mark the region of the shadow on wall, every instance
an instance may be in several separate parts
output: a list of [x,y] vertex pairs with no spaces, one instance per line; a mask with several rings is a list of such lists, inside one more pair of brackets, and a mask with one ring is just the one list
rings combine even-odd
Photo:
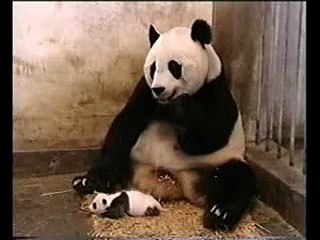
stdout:
[[147,35],[149,24],[154,23],[161,32],[175,26],[189,26],[195,18],[202,18],[211,23],[212,3],[208,2],[198,3],[169,2],[163,3],[103,2],[93,3],[64,3],[44,2],[40,3],[15,2],[13,6],[14,12],[14,141],[14,151],[54,149],[72,149],[94,147],[99,146],[112,120],[125,103],[134,86],[143,74],[143,62],[149,46]]

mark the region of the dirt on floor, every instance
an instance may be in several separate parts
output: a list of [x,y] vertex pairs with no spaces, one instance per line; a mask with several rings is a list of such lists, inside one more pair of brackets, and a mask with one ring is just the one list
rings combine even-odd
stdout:
[[[13,226],[14,236],[19,237],[27,237],[36,236],[60,238],[72,237],[72,239],[78,239],[87,236],[88,232],[92,232],[93,225],[90,222],[90,217],[87,212],[81,210],[81,206],[84,200],[71,189],[71,181],[74,176],[79,174],[68,174],[66,175],[56,175],[47,177],[29,178],[22,178],[14,179]],[[266,236],[271,235],[276,236],[296,235],[297,233],[287,224],[283,221],[275,211],[258,201],[257,205],[258,209],[251,217],[253,221],[257,222],[256,230],[260,229],[262,235]]]

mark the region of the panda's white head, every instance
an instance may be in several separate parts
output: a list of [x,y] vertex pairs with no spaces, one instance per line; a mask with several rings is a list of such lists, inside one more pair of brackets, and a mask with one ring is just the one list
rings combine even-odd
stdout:
[[161,103],[165,103],[178,96],[184,94],[194,95],[204,84],[216,78],[221,73],[221,62],[213,48],[210,44],[212,40],[212,35],[211,28],[206,21],[198,19],[194,21],[191,28],[181,27],[175,27],[164,33],[159,33],[152,24],[149,29],[149,39],[151,47],[147,55],[144,66],[144,74],[147,82],[152,91],[153,97]]
[[120,195],[120,193],[114,194],[97,193],[96,197],[94,199],[88,207],[90,211],[91,212],[95,214],[100,214],[107,211],[109,208],[113,200]]

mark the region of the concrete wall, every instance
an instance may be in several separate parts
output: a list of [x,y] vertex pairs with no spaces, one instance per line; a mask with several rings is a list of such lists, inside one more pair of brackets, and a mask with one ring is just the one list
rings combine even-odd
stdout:
[[13,85],[14,95],[14,151],[29,151],[51,149],[71,149],[96,147],[100,145],[111,121],[125,103],[133,87],[142,75],[142,69],[144,57],[148,49],[147,31],[150,23],[155,24],[161,32],[178,25],[190,26],[193,20],[198,17],[211,21],[212,11],[212,2],[162,2],[158,3],[114,2],[76,2],[72,3],[52,2],[14,2],[13,6],[14,14],[14,81]]

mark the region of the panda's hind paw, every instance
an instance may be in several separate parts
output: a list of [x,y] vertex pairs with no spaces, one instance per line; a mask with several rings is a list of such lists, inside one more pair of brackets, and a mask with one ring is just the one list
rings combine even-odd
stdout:
[[204,212],[203,221],[204,227],[209,229],[221,231],[229,231],[233,230],[236,225],[241,217],[242,216],[231,208],[227,207],[226,207],[220,204],[216,204]]

